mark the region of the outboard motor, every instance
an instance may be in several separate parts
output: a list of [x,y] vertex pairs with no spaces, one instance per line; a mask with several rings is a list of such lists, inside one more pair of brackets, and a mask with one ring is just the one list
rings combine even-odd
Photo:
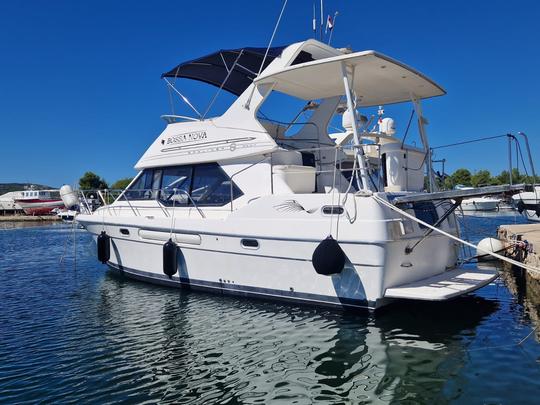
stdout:
[[336,240],[331,236],[329,236],[319,244],[313,253],[312,258],[312,264],[318,274],[327,275],[337,274],[341,272],[345,266],[346,256]]
[[97,252],[98,260],[102,263],[106,264],[105,263],[109,261],[110,257],[110,237],[105,233],[107,232],[103,231],[98,235],[97,240]]
[[177,272],[177,247],[175,243],[170,238],[163,246],[163,273],[170,278]]

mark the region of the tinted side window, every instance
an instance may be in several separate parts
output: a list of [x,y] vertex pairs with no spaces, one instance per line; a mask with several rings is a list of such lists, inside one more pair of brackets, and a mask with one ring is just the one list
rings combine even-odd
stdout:
[[[211,164],[204,164],[195,166],[193,180],[191,196],[196,205],[203,206],[222,206],[231,202],[231,181],[227,174],[220,168],[218,164],[213,163]],[[237,186],[233,182],[232,191],[232,198],[235,199],[243,194]]]
[[152,191],[153,175],[153,170],[144,170],[143,172],[125,193],[125,195],[128,199],[137,200],[146,200],[155,198],[155,192]]
[[[186,205],[189,200],[187,195],[190,191],[192,179],[192,166],[179,166],[175,167],[167,168],[163,170],[160,200],[166,204]],[[176,189],[176,194],[173,190]]]

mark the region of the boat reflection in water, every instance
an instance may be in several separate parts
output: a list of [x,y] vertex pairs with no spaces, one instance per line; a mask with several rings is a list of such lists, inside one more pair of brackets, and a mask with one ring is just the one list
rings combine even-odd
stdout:
[[[138,400],[213,402],[242,401],[268,403],[272,401],[296,401],[300,403],[311,403],[316,400],[330,403],[347,400],[364,401],[387,401],[444,402],[449,393],[442,391],[448,380],[457,375],[467,360],[467,350],[471,340],[466,336],[499,307],[496,301],[475,296],[464,296],[450,302],[425,304],[411,302],[391,307],[376,318],[367,314],[335,311],[187,291],[156,289],[145,284],[126,281],[122,276],[109,272],[102,282],[97,310],[103,324],[110,326],[103,338],[103,347],[123,348],[108,366],[114,380],[123,380],[122,374],[142,380],[137,392]],[[130,370],[125,369],[126,360],[132,360]]]
[[518,304],[524,307],[526,315],[532,322],[536,326],[535,331],[535,337],[537,341],[540,341],[540,279],[534,277],[528,274],[526,270],[513,266],[504,271],[501,275],[502,280],[513,296],[515,296]]

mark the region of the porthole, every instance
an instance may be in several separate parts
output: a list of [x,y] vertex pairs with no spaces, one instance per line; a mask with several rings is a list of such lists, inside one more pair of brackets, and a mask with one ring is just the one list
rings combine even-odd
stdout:
[[322,213],[325,215],[340,215],[344,213],[344,211],[343,207],[339,206],[325,206],[323,207],[322,208]]
[[259,248],[259,244],[257,240],[255,239],[242,239],[241,242],[242,247],[250,249],[257,249]]

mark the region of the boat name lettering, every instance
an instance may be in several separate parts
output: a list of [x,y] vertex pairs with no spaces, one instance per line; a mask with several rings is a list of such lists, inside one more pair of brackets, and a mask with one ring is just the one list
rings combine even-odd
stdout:
[[172,136],[167,139],[166,143],[167,145],[172,144],[196,141],[207,139],[207,135],[205,131],[196,131],[198,132],[193,132],[175,135]]

